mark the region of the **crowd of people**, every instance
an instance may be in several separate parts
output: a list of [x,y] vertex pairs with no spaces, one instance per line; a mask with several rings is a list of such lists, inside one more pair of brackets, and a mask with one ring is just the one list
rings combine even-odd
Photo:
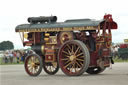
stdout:
[[17,63],[24,62],[25,61],[25,57],[29,54],[30,54],[31,50],[7,50],[9,51],[5,51],[3,56],[2,63]]

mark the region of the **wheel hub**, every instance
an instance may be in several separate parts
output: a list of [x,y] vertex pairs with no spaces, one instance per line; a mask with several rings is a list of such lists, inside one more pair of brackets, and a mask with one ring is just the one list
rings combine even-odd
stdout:
[[33,63],[32,61],[31,66],[34,67],[35,65],[34,61]]
[[76,58],[76,56],[74,55],[72,55],[69,57],[70,61],[74,61]]

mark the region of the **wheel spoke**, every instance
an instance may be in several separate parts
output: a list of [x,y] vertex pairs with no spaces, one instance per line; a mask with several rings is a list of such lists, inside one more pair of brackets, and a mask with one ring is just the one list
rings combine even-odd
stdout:
[[32,66],[29,70],[31,73],[33,68],[32,69]]
[[36,73],[36,68],[34,68],[34,73]]
[[53,68],[55,67],[51,66],[45,66],[46,68],[49,72],[53,72],[55,70]]
[[78,70],[78,66],[76,64],[75,71],[76,73]]
[[35,63],[35,66],[40,66],[40,64]]
[[29,68],[32,66],[29,64],[26,66]]
[[28,67],[29,71],[32,67],[30,64]]
[[51,67],[51,72],[53,72],[53,70],[54,70],[52,66]]
[[72,54],[74,54],[74,46],[72,44]]
[[64,59],[60,59],[63,60],[69,60],[69,58],[62,58]]
[[38,60],[35,56],[34,58],[34,62],[35,64],[37,60],[38,62]]
[[38,58],[35,58],[35,63],[38,61],[39,62]]
[[76,60],[81,61],[85,61],[82,59],[76,58]]
[[78,56],[80,57],[76,57],[79,58],[84,58],[84,56]]
[[68,58],[71,56],[64,56]]
[[35,66],[35,70],[38,70],[39,68],[39,66]]
[[33,73],[35,73],[35,68],[33,66]]
[[71,50],[70,46],[67,44],[67,47]]
[[75,62],[74,64],[73,62],[72,67],[70,70],[72,72],[75,67]]
[[35,63],[36,67],[38,65],[39,67],[40,63],[39,60],[38,62],[37,60]]
[[71,55],[71,51],[70,53],[69,49],[67,49],[69,54]]
[[35,64],[36,60],[36,57],[34,56],[33,61]]
[[53,70],[54,70],[52,66],[50,66],[50,71],[53,72]]
[[34,56],[31,57],[31,62],[34,62]]
[[31,66],[27,69],[32,70],[33,67]]
[[81,68],[82,67],[76,60],[76,64]]
[[84,64],[80,62],[81,68],[83,65]]
[[83,53],[80,53],[75,56],[78,57],[81,55],[83,55]]
[[38,71],[38,69],[35,69],[36,74]]
[[52,65],[51,67],[52,69],[52,73],[54,71],[54,67]]
[[50,71],[50,67],[48,66],[44,66],[46,67],[48,71]]
[[70,62],[70,60],[68,60],[64,63],[66,64]]
[[63,50],[62,52],[68,55],[71,55],[69,53]]
[[78,47],[74,54],[75,56],[77,52],[78,52],[80,48]]
[[63,67],[66,68],[71,64],[73,63],[71,62],[69,63],[65,66]]
[[49,71],[52,72],[51,67],[50,65],[49,67]]

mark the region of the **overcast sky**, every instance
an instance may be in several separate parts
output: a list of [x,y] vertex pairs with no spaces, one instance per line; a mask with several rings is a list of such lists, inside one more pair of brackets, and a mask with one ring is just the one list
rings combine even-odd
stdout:
[[113,42],[118,43],[123,42],[124,39],[128,39],[128,0],[1,0],[0,3],[0,42],[9,40],[13,42],[15,46],[16,50],[17,48],[21,48],[23,47],[21,42],[20,37],[18,33],[15,33],[15,27],[20,24],[27,23],[27,18],[29,17],[46,16],[55,15],[58,17],[58,21],[60,21],[61,22],[66,20],[67,19],[73,19],[88,18],[95,19],[99,20],[103,18],[104,14],[107,13],[112,14],[113,19],[118,25],[118,30],[114,30],[112,31],[113,35]]

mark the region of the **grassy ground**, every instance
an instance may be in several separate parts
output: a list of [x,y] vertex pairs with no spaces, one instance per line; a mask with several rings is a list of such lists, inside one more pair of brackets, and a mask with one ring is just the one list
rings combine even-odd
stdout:
[[23,62],[21,61],[18,63],[13,63],[15,62],[12,63],[8,62],[10,63],[5,63],[4,64],[3,59],[4,58],[0,57],[0,65],[8,65],[19,64],[23,64]]
[[114,62],[128,62],[128,58],[127,60],[118,59],[114,59]]

